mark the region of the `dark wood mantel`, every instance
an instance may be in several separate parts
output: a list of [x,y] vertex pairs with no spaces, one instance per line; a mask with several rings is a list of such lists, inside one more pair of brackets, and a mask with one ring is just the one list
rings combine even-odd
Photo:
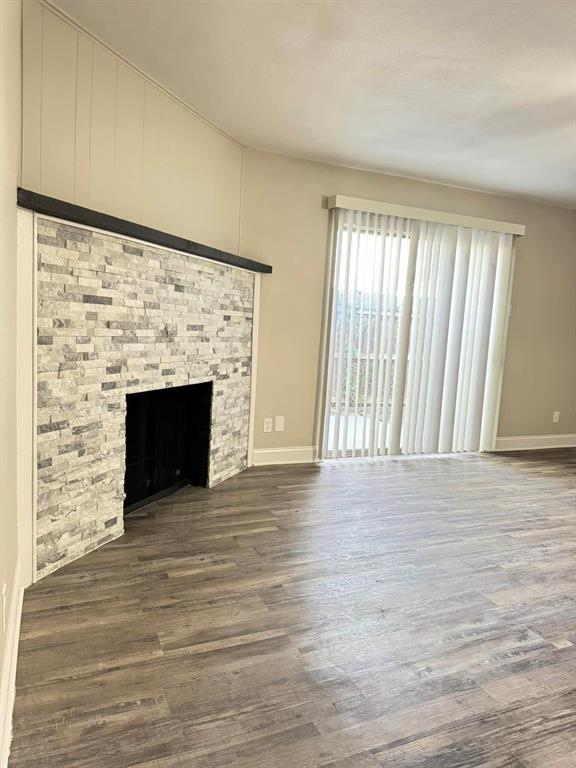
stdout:
[[133,238],[228,265],[260,273],[272,273],[272,266],[263,263],[202,244],[130,221],[21,188],[17,189],[17,202],[20,207],[75,223],[108,231],[112,233]]

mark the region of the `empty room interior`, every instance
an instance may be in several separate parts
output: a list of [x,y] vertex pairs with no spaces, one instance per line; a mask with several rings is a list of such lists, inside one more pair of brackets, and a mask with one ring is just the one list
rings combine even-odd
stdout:
[[576,762],[576,0],[0,0],[0,768],[573,768]]

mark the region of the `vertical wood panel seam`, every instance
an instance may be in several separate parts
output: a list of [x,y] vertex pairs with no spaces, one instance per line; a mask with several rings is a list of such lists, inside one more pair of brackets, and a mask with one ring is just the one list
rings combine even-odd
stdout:
[[178,208],[179,206],[178,217],[178,231],[182,237],[184,234],[184,222],[183,205],[186,183],[184,163],[182,161],[184,154],[185,129],[183,113],[178,109],[175,113],[175,125],[177,130],[178,150],[177,165],[178,173],[179,195]]
[[95,66],[94,47],[94,42],[91,40],[91,61],[90,84],[89,119],[88,152],[88,199],[91,205],[92,203],[92,139],[93,113],[93,91]]
[[19,158],[18,181],[19,186],[23,186],[24,148],[24,5],[22,4],[20,11],[20,101],[20,137]]
[[87,154],[88,168],[88,200],[91,201],[91,195],[92,159],[92,124],[93,102],[93,89],[94,67],[94,42],[90,39],[90,50],[91,54],[90,59],[90,83],[89,106],[89,119],[88,142],[88,150]]
[[140,161],[140,182],[138,186],[139,192],[138,216],[141,221],[143,221],[143,197],[144,175],[144,149],[145,127],[146,97],[146,80],[138,73],[135,74],[142,80],[142,98],[143,98],[141,119],[142,121],[141,144]]
[[41,68],[39,85],[40,91],[40,111],[38,131],[39,166],[38,173],[40,190],[44,192],[43,179],[43,175],[42,171],[43,167],[42,156],[42,132],[44,105],[44,95],[43,91],[44,79],[44,52],[45,48],[44,41],[44,33],[45,35],[44,25],[45,11],[44,6],[41,5],[41,21],[40,28],[41,32],[40,43],[41,47],[40,54],[40,64]]
[[74,201],[76,201],[76,147],[77,125],[78,90],[78,82],[79,60],[78,54],[79,48],[79,41],[80,35],[79,31],[75,28],[76,36],[76,50],[74,72],[74,113],[73,136],[72,170],[72,192]]
[[144,161],[145,153],[146,131],[146,124],[147,102],[148,102],[147,95],[148,90],[147,87],[147,82],[144,83],[143,106],[142,129],[141,156],[141,172],[140,195],[140,220],[144,222],[144,197],[145,175],[144,168],[145,170]]
[[73,195],[74,203],[78,202],[77,181],[77,165],[78,143],[78,79],[79,59],[80,35],[77,31],[76,39],[76,78],[75,99],[74,122],[74,144],[73,167],[73,187],[74,191]]
[[242,224],[245,180],[245,147],[241,147],[240,177],[239,188],[238,215],[238,228],[236,249],[239,255],[241,254]]
[[112,184],[111,207],[112,214],[116,208],[116,185],[117,169],[116,165],[117,153],[118,112],[118,101],[119,79],[119,59],[114,56],[115,68],[115,79],[116,83],[115,88],[115,98],[114,105],[115,109],[114,114],[114,136],[112,158]]
[[[76,115],[75,136],[76,140],[75,165],[75,202],[86,205],[89,200],[90,176],[90,166],[91,94],[91,81],[93,65],[93,42],[78,32],[76,88]],[[80,52],[84,48],[84,54],[82,74],[82,80],[80,80]],[[90,82],[86,84],[86,74],[84,66],[90,70]],[[78,109],[81,104],[83,105],[83,113]],[[78,122],[82,117],[82,124],[78,127]],[[86,42],[87,46],[81,45],[82,41]],[[86,130],[86,122],[88,122],[88,130]],[[82,172],[87,168],[88,173]]]

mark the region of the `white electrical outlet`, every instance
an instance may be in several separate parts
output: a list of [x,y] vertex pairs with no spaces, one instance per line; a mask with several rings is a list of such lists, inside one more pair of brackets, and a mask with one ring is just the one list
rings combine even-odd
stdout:
[[553,414],[553,423],[558,423],[560,420],[560,412],[558,411],[554,411]]
[[285,417],[283,416],[277,416],[276,415],[275,420],[274,428],[276,432],[283,432],[285,428]]
[[264,419],[263,426],[263,432],[268,433],[272,432],[272,427],[273,421],[271,417],[265,417]]

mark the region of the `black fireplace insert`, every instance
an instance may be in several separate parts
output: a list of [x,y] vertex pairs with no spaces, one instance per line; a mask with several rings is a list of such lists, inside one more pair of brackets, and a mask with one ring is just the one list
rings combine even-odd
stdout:
[[173,492],[188,484],[206,486],[208,482],[209,452],[212,393],[212,382],[135,393],[127,395],[126,432],[126,463],[124,513],[127,513],[163,496]]

